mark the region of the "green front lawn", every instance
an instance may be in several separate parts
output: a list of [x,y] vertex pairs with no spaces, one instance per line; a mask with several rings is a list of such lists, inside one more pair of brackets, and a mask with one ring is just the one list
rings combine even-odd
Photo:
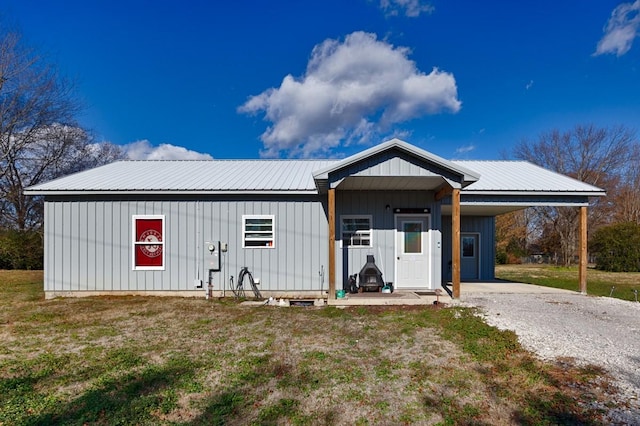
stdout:
[[514,333],[490,328],[472,309],[435,307],[315,308],[243,307],[232,301],[152,297],[113,297],[44,300],[40,272],[0,271],[0,425],[164,424],[169,425],[270,425],[463,424],[490,425],[601,424],[601,407],[613,404],[607,378],[598,366],[576,367],[568,359],[559,364],[541,362],[521,348]]

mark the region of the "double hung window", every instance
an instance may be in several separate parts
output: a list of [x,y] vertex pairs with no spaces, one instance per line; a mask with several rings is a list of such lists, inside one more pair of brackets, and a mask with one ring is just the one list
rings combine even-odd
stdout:
[[164,215],[133,215],[132,220],[132,248],[132,260],[133,270],[164,270],[165,266],[165,219]]

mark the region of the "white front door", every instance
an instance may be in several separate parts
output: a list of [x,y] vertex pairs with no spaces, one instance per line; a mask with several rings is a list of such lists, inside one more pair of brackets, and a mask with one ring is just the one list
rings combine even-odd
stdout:
[[429,287],[428,252],[428,243],[429,215],[396,215],[396,279],[395,288],[404,289],[425,289]]

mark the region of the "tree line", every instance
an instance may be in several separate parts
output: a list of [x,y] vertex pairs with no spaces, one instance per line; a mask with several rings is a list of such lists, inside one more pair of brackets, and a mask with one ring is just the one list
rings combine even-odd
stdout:
[[41,55],[24,42],[21,33],[0,21],[0,269],[42,269],[43,234],[43,201],[41,197],[28,197],[24,195],[24,188],[122,158],[122,151],[111,143],[96,143],[91,132],[79,125],[76,117],[81,109],[81,104],[74,93],[74,85]]
[[[525,160],[606,190],[607,196],[591,198],[588,210],[589,250],[592,260],[598,268],[613,271],[640,271],[640,145],[635,130],[622,125],[603,127],[589,125],[578,125],[567,131],[553,130],[542,134],[535,140],[522,140],[513,150],[512,156],[518,159]],[[569,266],[577,260],[579,210],[574,207],[536,207],[499,216],[496,220],[496,231],[497,261],[501,263],[518,262],[521,258],[532,255],[543,256],[556,264]]]

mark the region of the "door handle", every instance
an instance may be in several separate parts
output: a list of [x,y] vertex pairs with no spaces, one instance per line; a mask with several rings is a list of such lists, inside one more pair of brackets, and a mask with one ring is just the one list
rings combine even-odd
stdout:
[[397,260],[400,260],[400,257],[397,257]]

